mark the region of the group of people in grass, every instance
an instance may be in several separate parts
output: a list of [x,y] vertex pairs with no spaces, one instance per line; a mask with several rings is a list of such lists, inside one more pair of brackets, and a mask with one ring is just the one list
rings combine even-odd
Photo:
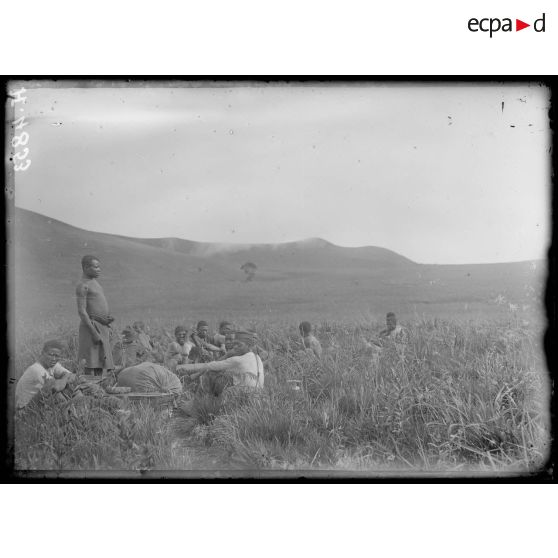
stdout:
[[[211,334],[207,321],[200,321],[189,335],[186,327],[180,325],[175,328],[173,340],[165,347],[150,337],[142,320],[124,328],[119,339],[111,343],[111,325],[113,321],[103,289],[97,280],[101,271],[99,259],[88,254],[81,259],[83,274],[76,288],[77,306],[80,319],[78,339],[78,360],[83,366],[84,375],[90,378],[98,377],[100,382],[110,393],[129,392],[163,392],[179,394],[184,387],[194,392],[199,391],[219,397],[228,389],[258,390],[264,387],[264,364],[271,355],[260,346],[257,332],[239,328],[226,321],[220,323],[217,333]],[[45,343],[39,359],[24,372],[16,386],[16,408],[23,409],[39,392],[67,392],[79,377],[63,367],[60,362],[64,349],[63,342],[52,340]],[[377,354],[387,338],[403,344],[406,340],[406,331],[397,324],[394,313],[388,313],[385,328],[374,341],[361,340],[364,347]],[[299,325],[304,353],[313,358],[321,359],[324,351],[309,322],[305,321]]]

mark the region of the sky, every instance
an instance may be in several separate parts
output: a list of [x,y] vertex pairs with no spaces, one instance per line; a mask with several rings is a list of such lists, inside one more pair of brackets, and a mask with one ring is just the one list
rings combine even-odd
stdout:
[[16,205],[88,230],[137,237],[174,237],[217,243],[277,243],[319,237],[341,246],[382,246],[420,263],[455,264],[501,262],[545,258],[550,231],[550,164],[549,91],[537,84],[423,84],[419,83],[317,84],[275,86],[179,87],[161,83],[156,87],[67,87],[51,88],[28,82],[24,110],[29,138],[29,169],[15,174]]

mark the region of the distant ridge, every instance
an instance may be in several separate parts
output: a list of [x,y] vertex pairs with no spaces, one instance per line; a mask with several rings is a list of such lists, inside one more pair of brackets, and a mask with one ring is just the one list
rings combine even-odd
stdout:
[[352,256],[377,261],[387,260],[383,263],[400,263],[415,264],[410,260],[393,251],[383,248],[374,246],[352,247],[342,247],[320,238],[310,238],[297,241],[278,243],[214,243],[194,241],[175,237],[159,238],[139,238],[114,235],[133,241],[151,246],[163,248],[183,253],[205,257],[219,256],[245,253],[249,252],[258,255],[266,251],[273,250],[274,252],[285,253],[303,250],[331,250],[344,251]]
[[309,251],[314,253],[306,263],[328,266],[326,260],[329,256],[335,259],[339,256],[343,256],[355,261],[367,262],[373,262],[377,265],[384,266],[417,265],[409,259],[386,248],[374,246],[350,247],[341,247],[323,239],[314,237],[301,240],[281,243],[215,243],[195,241],[174,237],[152,238],[129,237],[122,235],[89,231],[63,222],[26,209],[16,207],[16,222],[25,221],[32,229],[34,225],[41,227],[48,224],[56,230],[74,234],[81,238],[87,236],[95,239],[106,240],[113,239],[128,242],[202,258],[217,258],[236,259],[242,256],[268,259],[265,254],[273,254],[272,260],[279,256],[283,261],[289,256],[293,257],[302,256],[307,257]]
[[196,241],[175,237],[161,237],[157,238],[143,237],[131,237],[122,235],[89,231],[43,215],[37,212],[16,207],[16,218],[23,218],[37,222],[42,220],[91,235],[98,235],[108,238],[114,238],[172,251],[203,257],[257,250],[265,250],[269,249],[283,251],[306,249],[325,249],[343,251],[351,255],[379,261],[386,259],[392,263],[397,262],[415,265],[450,266],[477,265],[502,265],[528,263],[541,260],[526,260],[509,262],[458,264],[420,264],[398,253],[386,248],[371,245],[354,247],[340,246],[319,237],[312,237],[295,241],[276,243],[241,243],[227,242],[221,243]]
[[45,220],[50,224],[55,224],[93,235],[101,235],[135,242],[150,246],[181,252],[187,254],[195,254],[204,256],[222,252],[238,252],[256,249],[277,249],[282,250],[311,248],[316,249],[335,249],[366,253],[377,251],[378,256],[382,255],[399,258],[409,263],[414,263],[409,259],[388,249],[375,246],[341,247],[319,237],[312,237],[295,241],[276,243],[235,243],[231,242],[219,243],[196,241],[174,237],[147,238],[89,231],[85,229],[68,224],[56,219],[22,208],[16,207],[16,219],[26,219],[36,221]]
[[[338,317],[340,312],[354,314],[373,307],[380,312],[421,307],[431,309],[432,304],[459,305],[491,300],[502,293],[516,300],[524,295],[525,287],[534,281],[533,266],[545,267],[531,262],[503,264],[459,265],[446,266],[418,264],[388,249],[373,246],[341,248],[319,237],[277,244],[256,244],[208,243],[176,238],[137,238],[87,231],[31,211],[16,207],[13,239],[15,246],[15,289],[16,315],[30,320],[64,316],[76,319],[75,286],[81,274],[80,261],[83,254],[92,253],[100,258],[102,270],[102,283],[109,297],[111,308],[116,314],[129,315],[184,313],[205,316],[216,315],[229,318],[247,312],[257,315],[323,316]],[[247,284],[240,267],[249,260],[258,267],[255,280]]]

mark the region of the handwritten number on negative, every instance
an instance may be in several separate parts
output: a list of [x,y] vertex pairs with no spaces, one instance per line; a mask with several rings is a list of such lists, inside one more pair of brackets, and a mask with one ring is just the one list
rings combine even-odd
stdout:
[[25,147],[22,152],[18,152],[14,154],[14,159],[23,160],[27,157],[29,153],[29,149],[26,147]]
[[26,92],[26,88],[22,88],[19,90],[14,92],[10,92],[11,102],[11,107],[14,107],[16,103],[22,102],[25,103],[26,99],[26,97],[22,95]]
[[16,163],[14,166],[15,171],[24,171],[28,169],[31,163],[31,160],[27,159],[24,163],[25,164]]
[[23,132],[19,135],[13,137],[11,144],[12,142],[12,147],[17,147],[21,145],[26,145],[29,139],[29,135],[27,132]]
[[25,116],[23,116],[14,121],[14,128],[17,130],[22,129],[29,124],[29,123],[25,121]]

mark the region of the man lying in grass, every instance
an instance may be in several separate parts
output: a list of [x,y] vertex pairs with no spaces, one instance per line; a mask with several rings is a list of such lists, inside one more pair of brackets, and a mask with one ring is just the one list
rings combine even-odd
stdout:
[[28,405],[33,398],[40,392],[60,392],[64,390],[68,384],[74,381],[76,376],[62,366],[59,362],[63,352],[64,348],[63,344],[56,340],[46,341],[43,347],[42,352],[38,360],[34,364],[27,368],[19,380],[16,386],[16,408],[21,409]]
[[231,387],[238,387],[256,389],[264,388],[264,367],[261,359],[255,352],[258,338],[256,332],[246,331],[235,331],[232,348],[228,353],[228,357],[222,360],[204,363],[186,364],[176,367],[176,374],[181,375],[188,375],[192,379],[196,377],[201,377],[201,383],[203,390],[216,396],[221,395],[224,389]]

